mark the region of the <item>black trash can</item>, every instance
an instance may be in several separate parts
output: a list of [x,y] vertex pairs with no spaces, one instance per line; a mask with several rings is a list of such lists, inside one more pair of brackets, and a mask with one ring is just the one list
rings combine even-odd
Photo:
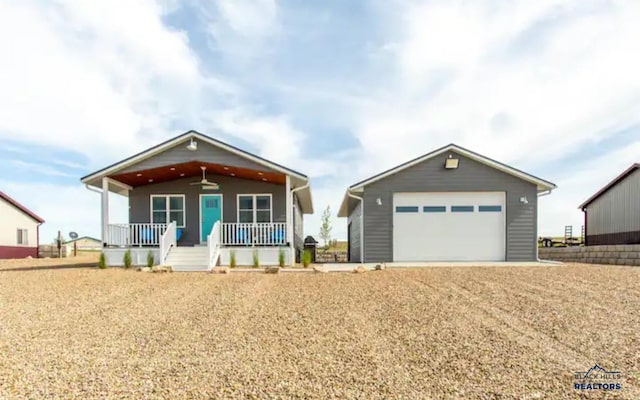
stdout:
[[307,236],[304,241],[304,251],[308,250],[311,254],[311,262],[314,263],[316,262],[316,251],[318,242],[311,236]]

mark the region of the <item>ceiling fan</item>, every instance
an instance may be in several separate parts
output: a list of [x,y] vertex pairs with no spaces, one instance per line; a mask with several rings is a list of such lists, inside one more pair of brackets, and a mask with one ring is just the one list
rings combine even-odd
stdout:
[[207,167],[205,166],[201,166],[202,174],[202,179],[199,181],[190,183],[190,185],[201,185],[202,189],[211,190],[215,190],[220,189],[220,185],[217,183],[213,182],[209,182],[206,177],[206,171]]

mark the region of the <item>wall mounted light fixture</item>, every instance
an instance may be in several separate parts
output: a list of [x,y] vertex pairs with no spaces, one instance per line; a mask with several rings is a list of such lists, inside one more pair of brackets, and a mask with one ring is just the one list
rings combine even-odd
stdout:
[[382,201],[381,198],[377,198],[376,201],[376,202],[378,206],[382,205]]
[[459,159],[455,158],[454,158],[450,153],[448,157],[445,161],[445,166],[444,164],[445,169],[457,169],[459,164]]
[[196,151],[197,149],[197,142],[192,138],[190,142],[187,146],[187,149],[191,151]]
[[528,204],[528,200],[526,196],[521,196],[523,197],[520,197],[519,201],[524,204]]

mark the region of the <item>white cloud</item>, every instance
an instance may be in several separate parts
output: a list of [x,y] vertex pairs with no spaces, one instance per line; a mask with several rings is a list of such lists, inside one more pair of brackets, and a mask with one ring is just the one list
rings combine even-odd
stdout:
[[280,33],[278,8],[275,0],[221,0],[211,3],[204,3],[199,5],[198,9],[207,25],[207,29],[213,41],[216,50],[220,50],[235,59],[236,62],[243,62],[247,59],[254,59],[268,51],[273,47],[267,42]]
[[[364,72],[347,83],[330,77],[303,82],[304,70],[292,82],[277,73],[278,52],[289,51],[282,43],[299,33],[287,31],[282,7],[273,0],[223,0],[195,6],[213,43],[215,59],[238,71],[237,81],[203,70],[201,58],[212,55],[192,48],[186,33],[167,27],[162,18],[185,4],[175,0],[105,1],[58,0],[50,2],[27,0],[19,2],[0,2],[0,140],[7,138],[77,151],[87,155],[91,169],[122,158],[176,133],[175,120],[214,136],[219,132],[257,149],[258,154],[323,180],[313,186],[317,215],[306,219],[309,232],[317,231],[321,210],[329,203],[335,214],[347,185],[451,142],[519,167],[549,165],[589,144],[602,143],[618,130],[640,124],[640,53],[634,52],[640,32],[640,3],[633,1],[572,0],[445,2],[401,0],[378,3],[383,19],[370,26],[385,27],[386,42],[372,50],[367,65],[353,66]],[[606,153],[598,160],[586,160],[546,177],[560,186],[554,194],[540,199],[540,232],[558,233],[566,223],[581,224],[576,206],[608,179],[620,173],[635,155],[627,149]],[[29,197],[29,184],[10,187],[33,201],[51,223],[67,224],[60,216],[78,214],[98,230],[99,197],[83,188],[63,188],[54,208],[46,198]],[[308,149],[323,132],[300,130],[290,112],[314,113],[304,116],[306,126],[311,119],[331,118],[336,128],[354,132],[362,148],[337,149],[330,154],[308,157]],[[255,106],[256,96],[267,98],[270,89],[282,97],[264,107]],[[334,233],[345,238],[346,220],[334,220]],[[258,94],[237,82],[262,81]],[[24,165],[41,165],[40,160],[23,159]],[[23,150],[16,146],[3,150],[18,154]],[[78,166],[70,159],[68,167]],[[368,81],[376,70],[375,81]]]
[[[101,216],[100,209],[101,196],[97,193],[90,191],[79,185],[71,187],[52,184],[21,182],[11,182],[0,179],[0,186],[4,192],[34,212],[46,221],[40,228],[40,243],[49,243],[57,234],[58,229],[67,239],[69,231],[74,231],[81,235],[85,235],[100,238],[100,220]],[[128,206],[126,198],[118,195],[111,194],[109,198],[110,202],[110,223],[128,222]],[[41,198],[38,194],[42,194]]]
[[[466,2],[404,2],[398,12],[401,17],[389,25],[395,28],[388,33],[395,35],[384,47],[390,72],[371,93],[377,105],[359,107],[352,124],[362,146],[359,175],[365,177],[451,142],[505,162],[539,167],[555,163],[563,157],[575,153],[580,146],[597,144],[624,128],[640,124],[640,53],[632,51],[640,35],[640,3],[631,1],[606,2],[570,1]],[[559,211],[562,206],[575,224],[575,200],[589,195],[592,186],[566,182],[553,175],[543,177],[559,184],[559,190],[541,201],[541,231],[563,231]],[[609,177],[622,171],[614,163],[604,162],[596,167]],[[588,170],[575,173],[587,177],[592,173]],[[375,158],[377,163],[362,163]]]
[[92,161],[108,159],[119,147],[141,143],[135,135],[144,130],[164,132],[163,128],[172,116],[166,111],[186,110],[191,105],[192,89],[198,88],[202,81],[197,58],[191,53],[185,34],[165,28],[161,20],[163,10],[153,1],[124,2],[98,1],[89,2],[70,0],[53,3],[30,2],[0,3],[0,51],[3,56],[0,66],[0,85],[4,94],[0,97],[0,135],[43,144],[53,144],[87,153]]
[[573,225],[574,232],[580,232],[580,227],[584,224],[583,214],[577,207],[634,163],[639,161],[640,147],[640,141],[636,140],[623,147],[607,153],[601,156],[577,163],[566,169],[558,171],[558,180],[555,182],[559,188],[549,196],[541,197],[539,205],[541,213],[539,222],[541,234],[549,236],[561,236],[565,225]]

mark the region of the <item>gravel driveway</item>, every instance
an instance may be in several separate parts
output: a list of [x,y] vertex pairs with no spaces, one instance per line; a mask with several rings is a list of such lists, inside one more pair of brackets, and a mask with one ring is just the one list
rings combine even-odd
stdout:
[[[215,275],[200,273],[146,274],[121,269],[99,270],[94,268],[11,270],[0,269],[0,398],[388,398],[463,398],[574,399],[580,394],[573,388],[575,371],[585,371],[596,363],[605,368],[622,372],[622,391],[610,394],[624,398],[640,398],[640,268],[567,265],[558,267],[438,268],[375,271],[362,274],[246,274]],[[595,390],[590,395],[598,399],[605,393]]]

